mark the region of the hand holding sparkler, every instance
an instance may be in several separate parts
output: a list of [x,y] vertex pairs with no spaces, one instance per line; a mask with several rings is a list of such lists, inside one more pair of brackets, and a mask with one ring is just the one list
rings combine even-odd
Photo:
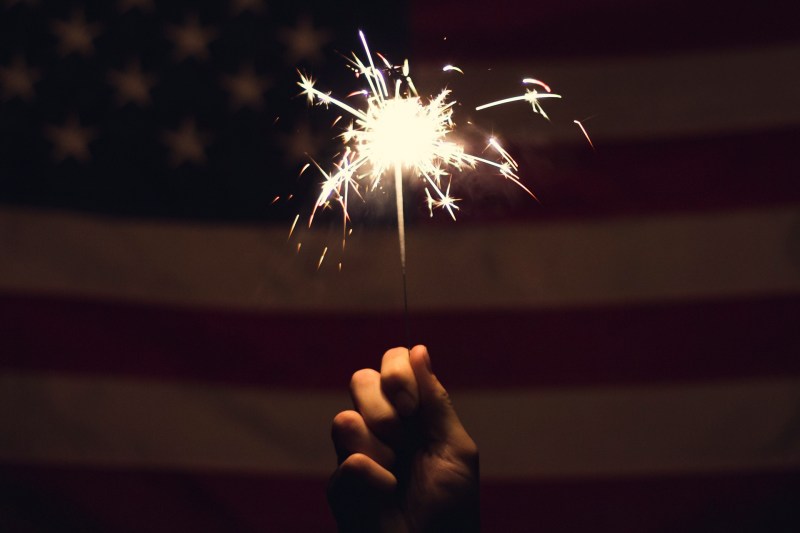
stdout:
[[444,388],[432,372],[428,353],[424,345],[411,349],[397,348],[387,351],[383,358],[380,372],[364,368],[354,374],[349,387],[356,411],[343,411],[334,418],[332,432],[339,463],[329,486],[329,501],[341,531],[400,531],[404,532],[443,531],[471,532],[479,530],[478,481],[478,449],[461,423]]

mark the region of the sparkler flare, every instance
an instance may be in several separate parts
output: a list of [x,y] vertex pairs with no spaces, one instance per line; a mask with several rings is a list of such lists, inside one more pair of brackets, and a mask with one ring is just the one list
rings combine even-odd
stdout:
[[[376,67],[363,32],[358,32],[366,55],[366,63],[354,53],[348,61],[355,74],[366,82],[366,88],[352,93],[348,97],[363,99],[361,103],[352,105],[316,88],[316,81],[309,76],[299,72],[299,85],[310,104],[336,107],[348,114],[352,120],[341,135],[343,149],[330,173],[314,162],[323,178],[320,191],[308,220],[310,226],[318,209],[337,204],[341,207],[345,231],[349,220],[348,204],[353,194],[361,197],[361,191],[377,189],[386,175],[393,174],[398,222],[398,232],[402,269],[405,274],[405,233],[403,211],[403,176],[419,178],[424,185],[427,204],[432,216],[434,209],[444,209],[454,220],[458,199],[449,194],[453,174],[481,164],[489,166],[503,177],[512,181],[534,198],[534,194],[521,182],[517,174],[518,165],[494,137],[489,139],[487,147],[497,153],[498,161],[468,153],[454,135],[453,109],[457,101],[450,99],[450,91],[445,89],[433,98],[425,99],[420,96],[410,76],[408,61],[399,66],[392,65],[383,55],[375,54],[384,63],[382,68]],[[505,99],[480,106],[478,110],[510,102],[524,100],[531,104],[535,112],[547,117],[539,102],[540,98],[560,98],[543,82],[527,77],[523,83],[538,86],[546,92],[528,90],[524,95]],[[459,68],[448,65],[444,70],[453,70],[463,73]]]
[[590,145],[594,151],[595,147],[587,131],[581,121],[577,120],[572,121],[578,126]]
[[534,112],[549,120],[549,118],[541,105],[540,100],[547,98],[561,98],[561,96],[552,92],[550,87],[542,81],[532,78],[526,78],[521,81],[529,85],[536,85],[547,91],[543,93],[537,91],[535,88],[527,90],[524,94],[499,100],[478,106],[475,110],[480,111],[492,107],[518,101],[525,101],[530,103]]

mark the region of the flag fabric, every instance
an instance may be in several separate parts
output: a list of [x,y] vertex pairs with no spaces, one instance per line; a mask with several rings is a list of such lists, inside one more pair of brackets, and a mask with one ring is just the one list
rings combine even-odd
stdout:
[[[342,97],[362,87],[346,66],[363,28],[374,51],[399,64],[405,57],[422,97],[452,89],[456,122],[497,137],[520,165],[520,176],[539,201],[490,171],[477,169],[452,180],[460,220],[429,214],[421,190],[410,182],[406,204],[410,341],[428,344],[436,370],[481,451],[482,524],[486,531],[795,531],[800,529],[800,157],[800,71],[800,38],[789,2],[760,3],[580,1],[545,3],[445,1],[389,5],[349,2],[268,3],[255,0],[156,3],[149,0],[45,2],[15,0],[0,9],[0,531],[333,531],[324,488],[336,461],[328,435],[332,416],[349,406],[347,385],[353,370],[377,366],[385,349],[407,342],[393,204],[357,207],[343,249],[341,214],[324,212],[310,229],[304,226],[322,175],[300,167],[313,160],[325,170],[338,150],[336,110],[308,106],[296,84],[299,70]],[[525,93],[524,77],[542,79],[563,99],[545,102],[549,122],[522,102],[475,112],[482,103]],[[289,228],[298,213],[302,221],[290,239]]]

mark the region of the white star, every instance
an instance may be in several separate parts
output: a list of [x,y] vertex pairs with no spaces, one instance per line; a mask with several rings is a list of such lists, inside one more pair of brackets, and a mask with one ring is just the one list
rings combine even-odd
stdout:
[[17,96],[24,101],[31,102],[34,96],[34,85],[41,77],[38,69],[28,67],[24,57],[17,55],[12,61],[10,67],[4,67],[0,66],[0,81],[3,91],[3,100],[9,100]]
[[116,88],[117,92],[116,97],[118,105],[123,106],[128,103],[134,103],[144,107],[150,104],[150,91],[155,84],[155,77],[142,71],[138,61],[134,61],[127,66],[125,70],[117,71],[111,71],[108,75],[108,81]]
[[310,19],[306,17],[300,20],[294,29],[284,29],[279,32],[279,38],[286,45],[289,62],[294,64],[301,60],[317,61],[322,58],[322,48],[331,41],[330,33],[323,30],[317,30],[313,25]]
[[127,12],[138,8],[142,12],[148,13],[153,12],[155,7],[153,0],[118,0],[118,9],[121,14],[127,13]]
[[263,106],[263,93],[272,86],[271,82],[265,77],[258,76],[252,64],[247,64],[239,70],[238,74],[232,75],[227,75],[223,77],[222,84],[230,93],[232,107],[237,110],[248,106],[256,110],[260,110]]
[[170,163],[173,167],[177,167],[185,163],[190,163],[202,165],[206,160],[205,148],[208,142],[208,136],[198,130],[193,119],[186,119],[177,130],[165,132],[162,137],[163,142],[169,147],[171,154],[170,159]]
[[203,60],[208,58],[208,45],[215,37],[217,33],[214,29],[201,26],[197,15],[187,18],[183,26],[170,26],[166,32],[168,36],[173,42],[175,46],[174,53],[176,60],[180,61],[190,57]]
[[56,161],[61,162],[70,157],[80,162],[86,162],[92,157],[89,149],[89,145],[96,136],[93,129],[82,127],[77,116],[71,115],[67,120],[63,126],[45,126],[45,135],[53,144],[53,156]]
[[231,0],[231,11],[234,15],[238,15],[246,11],[249,11],[253,13],[262,13],[265,9],[265,5],[263,0]]
[[57,20],[52,23],[53,33],[59,38],[58,51],[61,56],[66,56],[72,53],[76,53],[87,56],[93,53],[94,48],[93,41],[100,33],[100,25],[96,24],[88,23],[83,12],[75,11],[70,20],[66,21]]

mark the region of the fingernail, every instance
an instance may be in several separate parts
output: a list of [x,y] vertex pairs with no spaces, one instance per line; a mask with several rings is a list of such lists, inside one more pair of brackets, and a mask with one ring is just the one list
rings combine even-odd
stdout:
[[410,393],[404,390],[399,390],[394,397],[394,402],[398,412],[402,416],[408,416],[412,414],[416,408],[416,401]]

